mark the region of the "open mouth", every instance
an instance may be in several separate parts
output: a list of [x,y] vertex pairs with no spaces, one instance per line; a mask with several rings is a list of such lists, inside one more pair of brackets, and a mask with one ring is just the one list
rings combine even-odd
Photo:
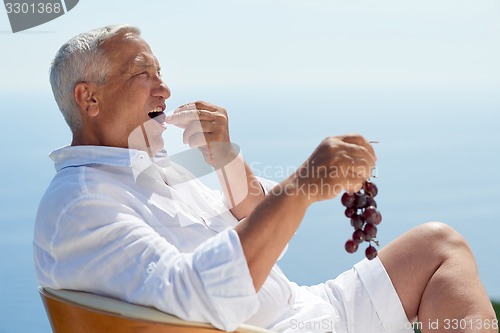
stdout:
[[166,128],[166,115],[163,110],[164,110],[164,107],[160,107],[162,106],[154,108],[152,111],[151,110],[148,114],[149,117],[154,120],[161,125]]
[[148,113],[148,116],[152,119],[153,119],[162,115],[164,115],[163,109],[161,107],[157,107]]

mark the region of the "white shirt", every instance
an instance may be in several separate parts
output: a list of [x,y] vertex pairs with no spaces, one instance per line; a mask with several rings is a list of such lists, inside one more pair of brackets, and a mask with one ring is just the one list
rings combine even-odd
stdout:
[[[313,312],[316,318],[336,319],[335,310],[327,301],[313,294],[307,295],[307,302],[303,301],[304,290],[288,280],[276,264],[260,291],[256,293],[237,233],[232,229],[238,222],[228,209],[220,193],[210,189],[178,166],[171,164],[165,154],[151,159],[145,152],[120,148],[95,146],[72,146],[53,151],[50,156],[54,160],[57,173],[41,201],[36,219],[34,239],[34,255],[37,278],[41,285],[57,289],[75,289],[115,297],[130,302],[154,307],[187,320],[212,323],[215,327],[229,331],[235,330],[243,322],[272,329],[287,330],[287,323],[290,319],[307,321]],[[268,190],[275,184],[259,178],[264,188]],[[300,303],[296,299],[297,294],[302,295]]]

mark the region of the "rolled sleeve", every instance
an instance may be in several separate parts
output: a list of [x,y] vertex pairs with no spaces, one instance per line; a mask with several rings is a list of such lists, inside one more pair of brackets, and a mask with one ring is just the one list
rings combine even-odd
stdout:
[[[154,306],[166,312],[172,313],[184,319],[211,323],[215,327],[227,331],[233,331],[251,316],[256,313],[259,307],[259,302],[242,248],[237,233],[231,229],[227,229],[201,244],[191,253],[173,257],[167,256],[162,256],[155,265],[152,275],[147,281],[145,291],[142,297],[155,299]],[[153,297],[155,292],[160,293],[163,297]]]
[[214,325],[229,331],[233,331],[242,323],[257,311],[259,304],[257,296],[237,233],[233,229],[229,229],[225,232],[221,233],[200,245],[195,251],[193,259],[193,264],[201,279],[206,294],[219,318],[220,323]]

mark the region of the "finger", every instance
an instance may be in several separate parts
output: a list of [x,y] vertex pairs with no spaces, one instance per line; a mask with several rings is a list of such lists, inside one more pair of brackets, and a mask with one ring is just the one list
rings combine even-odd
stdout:
[[349,135],[340,136],[339,138],[344,142],[360,146],[365,148],[372,156],[376,162],[377,158],[374,150],[371,144],[362,136],[358,134],[347,134]]
[[343,187],[346,192],[353,193],[359,192],[363,186],[364,180],[359,178],[347,178]]
[[353,166],[347,169],[350,170],[344,174],[342,187],[349,192],[358,192],[361,188],[363,184],[369,177],[370,166],[368,162],[363,160],[356,160]]
[[196,148],[200,147],[207,146],[207,142],[203,133],[197,133],[189,137],[188,142],[190,148]]
[[190,110],[180,111],[167,116],[165,120],[167,124],[178,125],[185,125],[189,123],[194,121],[209,120],[213,120],[217,117],[211,112],[206,110],[200,110],[196,109],[194,110]]
[[216,129],[216,125],[212,122],[208,121],[194,121],[189,124],[186,128],[183,134],[183,143],[187,144],[189,142],[189,138],[194,135],[200,133],[206,135],[212,132]]
[[338,156],[340,156],[332,170],[335,171],[330,174],[336,176],[341,178],[339,179],[352,178],[358,178],[364,181],[370,177],[373,165],[372,162],[364,158],[356,158],[349,155],[344,152],[340,152]]
[[347,142],[343,141],[337,137],[328,137],[326,142],[330,145],[329,149],[330,149],[333,156],[337,156],[342,159],[347,159],[352,163],[351,159],[360,158],[365,159],[374,165],[375,164],[375,160],[373,156],[365,147]]
[[221,110],[222,108],[208,102],[202,101],[199,101],[195,102],[195,104],[198,109],[204,109],[212,112]]
[[192,102],[184,104],[185,105],[180,106],[173,111],[173,113],[189,110],[204,109],[211,112],[219,110],[220,108],[213,104],[203,101],[195,101],[197,102]]
[[371,167],[375,166],[375,160],[372,154],[364,147],[352,144],[346,144],[349,145],[345,147],[345,152],[348,156],[354,160],[358,160],[360,159],[365,160]]
[[370,178],[370,177],[372,173],[373,164],[365,159],[356,159],[354,162],[354,173],[358,178],[363,180],[364,181]]
[[195,102],[191,102],[180,106],[173,111],[173,113],[175,113],[188,110],[192,110],[196,109],[196,105]]
[[376,159],[365,147],[354,144],[347,143],[347,145],[345,148],[347,154],[353,158],[363,159],[367,160],[370,164],[374,166],[376,161]]
[[194,121],[192,122],[186,126],[185,130],[183,133],[183,142],[184,144],[188,144],[189,142],[189,138],[194,135],[199,133],[203,133],[203,130],[200,122],[198,121]]

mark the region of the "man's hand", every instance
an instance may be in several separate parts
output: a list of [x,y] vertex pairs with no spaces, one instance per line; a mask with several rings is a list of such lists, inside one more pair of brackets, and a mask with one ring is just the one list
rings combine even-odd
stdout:
[[217,106],[203,101],[198,101],[183,105],[175,110],[174,113],[166,118],[166,123],[185,129],[183,136],[183,142],[193,148],[198,148],[202,152],[207,163],[216,168],[222,167],[233,160],[238,154],[231,143],[229,132],[227,111],[223,108]]
[[228,117],[225,109],[203,101],[199,101],[184,105],[175,110],[173,114],[167,117],[166,122],[185,129],[182,140],[192,148],[198,148],[203,154],[206,161],[215,168],[223,191],[232,214],[239,220],[246,218],[264,198],[264,194],[258,180],[245,162],[236,145],[231,143],[228,126]]
[[364,181],[370,177],[376,161],[376,156],[372,147],[369,142],[360,135],[356,134],[349,135],[329,137],[323,140],[317,148],[301,167],[291,176],[294,184],[294,188],[298,193],[306,196],[306,200],[310,202],[318,201],[333,198],[343,191],[354,192],[358,191]]

